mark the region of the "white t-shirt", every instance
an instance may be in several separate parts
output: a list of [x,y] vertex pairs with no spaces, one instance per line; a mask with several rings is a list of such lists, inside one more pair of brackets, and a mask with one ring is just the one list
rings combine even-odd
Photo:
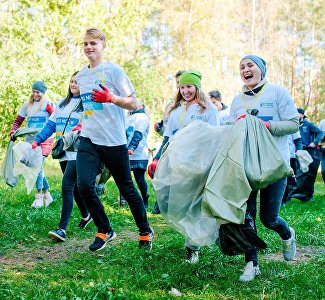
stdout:
[[91,98],[93,89],[103,90],[99,86],[101,83],[105,85],[111,93],[118,96],[125,97],[132,95],[135,93],[134,89],[129,79],[123,69],[116,64],[106,61],[94,68],[94,70],[90,69],[89,66],[84,67],[77,75],[77,80],[80,90],[80,97],[81,97],[84,109],[84,116],[82,126],[81,136],[89,138],[94,144],[106,146],[117,146],[126,144],[125,125],[125,116],[124,109],[112,103],[99,103],[93,102]]
[[[35,100],[31,106],[29,106],[29,101],[26,101],[23,105],[19,112],[19,116],[26,118],[26,127],[30,128],[34,128],[38,130],[38,132],[40,132],[46,124],[50,116],[46,109],[47,104],[49,104],[53,107],[53,102],[47,99],[45,100],[39,100],[43,102],[36,102]],[[31,143],[35,140],[34,139],[37,134],[34,134],[36,135],[26,137],[26,141]]]
[[130,160],[148,160],[149,158],[149,152],[148,148],[147,137],[149,130],[149,118],[146,113],[142,112],[136,113],[131,113],[132,114],[128,114],[126,119],[127,129],[126,127],[127,139],[127,144],[129,145],[135,131],[138,131],[142,133],[142,138],[134,152],[132,156],[131,154],[129,157]]
[[[49,120],[56,123],[56,129],[55,138],[58,139],[61,137],[66,123],[67,125],[64,133],[68,133],[78,124],[83,112],[82,110],[82,106],[78,107],[79,108],[75,111],[72,110],[76,109],[80,99],[80,97],[72,97],[68,105],[60,108],[59,106],[65,99],[64,97],[56,106],[54,111],[50,117]],[[60,161],[69,160],[76,160],[77,152],[67,151],[66,150],[66,154],[60,159]],[[71,114],[68,123],[67,122],[70,112]]]
[[209,103],[207,109],[201,112],[201,107],[196,103],[189,106],[187,110],[185,110],[185,106],[181,105],[172,111],[169,116],[166,129],[164,133],[164,136],[170,137],[176,133],[178,129],[184,127],[192,122],[196,120],[200,120],[211,125],[217,126],[219,124],[217,108],[211,103]]
[[226,125],[229,121],[230,109],[228,106],[226,109],[219,111],[218,112],[218,116],[220,121],[220,125]]
[[[246,105],[250,109],[259,109],[258,117],[266,121],[274,120],[275,121],[288,120],[297,117],[298,113],[293,101],[287,90],[278,85],[274,84],[266,83],[266,85],[259,95],[255,96],[251,96],[241,93],[234,97],[230,110],[230,122],[234,123],[239,116],[247,113]],[[285,161],[289,164],[290,156],[287,136],[274,136],[277,145]],[[258,98],[256,102],[256,97]]]

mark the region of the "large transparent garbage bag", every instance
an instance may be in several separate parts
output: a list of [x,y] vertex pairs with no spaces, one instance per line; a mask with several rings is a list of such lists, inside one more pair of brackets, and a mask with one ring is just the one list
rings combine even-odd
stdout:
[[292,169],[287,165],[278,149],[273,137],[256,116],[247,115],[246,118],[240,120],[233,125],[228,133],[226,141],[220,148],[212,167],[205,187],[202,206],[204,210],[208,211],[222,223],[227,222],[238,224],[243,224],[246,210],[246,202],[252,190],[257,190],[265,187],[293,173]]
[[8,144],[5,157],[2,166],[1,170],[1,174],[3,177],[7,185],[11,187],[15,187],[17,185],[18,181],[18,177],[13,174],[13,171],[15,163],[15,158],[13,152],[13,148],[15,144],[15,140],[19,137],[34,135],[38,132],[37,129],[33,128],[26,128],[22,127],[22,128],[17,129],[14,133]]
[[300,168],[300,170],[304,173],[308,172],[309,170],[309,165],[313,162],[313,158],[311,156],[308,152],[307,150],[297,150],[296,152],[296,156],[299,162]]
[[20,141],[13,147],[13,151],[15,158],[16,162],[15,163],[13,172],[16,177],[20,174],[24,177],[27,190],[28,195],[33,188],[36,182],[39,173],[42,167],[42,161],[43,159],[41,147],[37,147],[33,150],[30,143]]
[[195,121],[179,131],[170,140],[168,147],[159,160],[153,181],[153,185],[155,190],[158,203],[161,212],[169,224],[182,234],[186,236],[191,244],[200,246],[213,244],[216,240],[218,236],[218,226],[215,218],[201,211],[202,193],[212,164],[218,152],[219,147],[223,144],[230,126],[215,127],[200,121]]

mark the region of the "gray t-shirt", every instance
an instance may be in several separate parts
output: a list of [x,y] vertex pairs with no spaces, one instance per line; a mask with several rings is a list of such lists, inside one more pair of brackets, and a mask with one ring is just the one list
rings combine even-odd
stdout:
[[77,75],[77,80],[80,90],[80,97],[81,97],[84,109],[84,117],[82,123],[82,127],[81,136],[89,138],[94,144],[106,146],[119,146],[127,143],[125,131],[125,114],[124,109],[112,103],[99,103],[93,102],[91,98],[93,89],[102,90],[98,84],[104,84],[112,94],[123,97],[131,96],[135,93],[134,89],[129,79],[123,69],[116,64],[106,61],[92,69],[87,66],[82,69]]

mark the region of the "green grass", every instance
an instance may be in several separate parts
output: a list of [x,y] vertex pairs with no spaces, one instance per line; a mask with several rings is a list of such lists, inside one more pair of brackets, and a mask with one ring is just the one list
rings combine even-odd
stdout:
[[117,204],[118,192],[113,181],[109,181],[106,187],[107,192],[102,199],[114,229],[119,236],[99,253],[91,253],[88,249],[88,244],[93,240],[96,229],[93,223],[84,230],[74,228],[81,218],[75,206],[67,232],[67,240],[63,243],[57,243],[48,237],[48,231],[57,227],[60,214],[60,185],[61,175],[55,163],[50,161],[46,164],[46,172],[51,183],[51,192],[55,200],[48,208],[34,209],[30,207],[35,194],[26,195],[23,179],[15,189],[11,189],[1,182],[0,191],[0,299],[175,299],[169,292],[173,287],[182,293],[181,299],[325,299],[324,284],[324,219],[325,189],[320,177],[317,182],[315,200],[309,204],[294,200],[281,209],[281,215],[296,229],[298,244],[298,254],[295,262],[286,262],[282,259],[281,248],[278,236],[258,223],[259,233],[269,246],[266,250],[260,253],[260,267],[263,274],[251,283],[240,283],[238,278],[245,264],[242,256],[234,257],[224,256],[216,246],[202,248],[200,261],[196,266],[185,263],[184,238],[174,230],[166,225],[162,217],[150,214],[154,201],[154,193],[150,184],[150,196],[149,219],[156,232],[152,253],[144,252],[137,248],[137,230],[128,208],[119,208]]

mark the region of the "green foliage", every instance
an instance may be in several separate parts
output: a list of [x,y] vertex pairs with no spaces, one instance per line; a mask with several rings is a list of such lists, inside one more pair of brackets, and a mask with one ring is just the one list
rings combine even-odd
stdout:
[[243,257],[225,257],[216,246],[202,247],[199,264],[190,265],[185,262],[184,238],[166,225],[162,217],[150,213],[155,200],[153,188],[150,184],[149,221],[156,231],[152,253],[143,252],[137,248],[137,231],[129,208],[118,208],[118,191],[113,181],[109,181],[106,186],[106,193],[102,198],[106,211],[109,215],[111,223],[118,236],[99,253],[90,253],[87,248],[93,240],[96,229],[92,222],[84,231],[74,227],[80,221],[80,214],[75,206],[67,231],[67,240],[63,243],[57,243],[48,236],[48,231],[56,227],[60,217],[61,197],[61,175],[56,162],[47,159],[45,170],[50,180],[52,193],[55,200],[48,208],[34,209],[30,207],[34,194],[26,195],[23,180],[14,190],[0,183],[0,262],[0,299],[158,299],[175,299],[169,293],[174,287],[184,295],[179,299],[253,299],[268,299],[272,300],[289,299],[323,299],[325,294],[323,283],[325,274],[324,269],[324,214],[323,209],[325,200],[324,187],[320,175],[315,187],[316,191],[315,200],[306,204],[294,199],[281,209],[281,215],[296,229],[298,245],[298,254],[295,262],[284,262],[281,253],[281,246],[277,235],[264,227],[258,221],[259,234],[268,243],[268,248],[260,254],[260,267],[263,274],[251,283],[240,283],[238,278],[244,265]]

